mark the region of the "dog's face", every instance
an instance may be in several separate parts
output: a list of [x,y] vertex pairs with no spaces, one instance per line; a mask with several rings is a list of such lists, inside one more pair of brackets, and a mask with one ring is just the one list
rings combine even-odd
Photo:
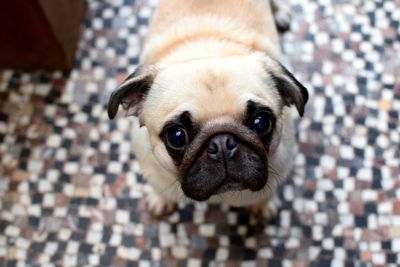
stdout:
[[115,117],[120,104],[131,114],[139,117],[141,124],[147,128],[153,155],[167,171],[175,174],[186,196],[192,199],[202,201],[220,193],[245,190],[258,191],[264,188],[272,170],[268,163],[269,157],[276,152],[281,138],[282,125],[284,121],[282,113],[284,106],[295,105],[301,116],[308,97],[306,89],[281,65],[267,56],[256,53],[249,56],[241,56],[225,58],[209,58],[190,61],[167,66],[141,66],[112,94],[108,108],[110,118]]

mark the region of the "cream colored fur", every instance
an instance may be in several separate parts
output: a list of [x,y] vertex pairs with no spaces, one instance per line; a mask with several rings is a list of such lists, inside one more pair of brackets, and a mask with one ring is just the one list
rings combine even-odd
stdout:
[[[265,68],[276,69],[276,65],[270,58],[278,59],[280,54],[278,37],[269,0],[161,0],[154,16],[141,60],[143,64],[152,64],[157,68],[158,72],[153,85],[146,100],[141,117],[145,127],[140,127],[138,118],[134,122],[133,136],[134,149],[144,175],[159,194],[172,201],[188,200],[183,193],[177,178],[177,170],[158,135],[164,123],[180,111],[190,109],[196,119],[206,125],[230,120],[239,121],[247,100],[253,99],[266,104],[281,116],[269,158],[269,165],[273,168],[265,190],[258,192],[247,191],[226,193],[210,198],[211,202],[224,202],[237,206],[249,205],[272,198],[281,179],[287,176],[293,161],[296,146],[293,135],[292,122],[289,110],[279,102],[277,92],[273,90],[266,90],[266,84],[273,88],[271,78],[265,72]],[[173,86],[175,90],[165,90]]]

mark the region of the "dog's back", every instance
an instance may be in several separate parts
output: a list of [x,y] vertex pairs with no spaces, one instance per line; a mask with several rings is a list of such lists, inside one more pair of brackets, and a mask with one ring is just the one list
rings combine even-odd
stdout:
[[[206,38],[212,38],[222,40],[226,40],[240,44],[246,45],[249,49],[262,51],[276,55],[279,53],[278,38],[278,34],[276,29],[270,1],[266,0],[182,0],[161,0],[153,17],[144,52],[142,58],[145,63],[153,63],[170,52],[180,45]],[[157,46],[162,43],[162,52]]]

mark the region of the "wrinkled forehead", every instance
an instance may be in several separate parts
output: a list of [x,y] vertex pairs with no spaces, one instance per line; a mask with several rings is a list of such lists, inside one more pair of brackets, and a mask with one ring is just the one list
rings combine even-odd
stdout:
[[241,120],[246,108],[248,100],[253,100],[270,107],[274,110],[277,105],[273,101],[277,92],[273,89],[272,81],[262,64],[253,59],[242,57],[238,58],[198,60],[174,65],[160,71],[156,78],[148,96],[146,106],[144,112],[145,116],[156,111],[158,118],[167,121],[173,117],[185,111],[189,111],[194,118],[201,123],[213,119],[226,116],[239,120]]

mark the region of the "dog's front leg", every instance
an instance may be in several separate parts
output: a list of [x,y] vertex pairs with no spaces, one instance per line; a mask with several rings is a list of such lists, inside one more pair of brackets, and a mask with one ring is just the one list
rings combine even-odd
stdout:
[[276,217],[281,206],[281,202],[278,196],[275,194],[271,199],[262,201],[254,204],[248,207],[250,213],[259,218],[264,222],[269,222],[275,218]]
[[174,211],[176,210],[177,204],[167,199],[160,194],[156,192],[153,191],[148,193],[145,198],[145,205],[148,211],[155,217],[160,217],[165,216],[170,214]]

